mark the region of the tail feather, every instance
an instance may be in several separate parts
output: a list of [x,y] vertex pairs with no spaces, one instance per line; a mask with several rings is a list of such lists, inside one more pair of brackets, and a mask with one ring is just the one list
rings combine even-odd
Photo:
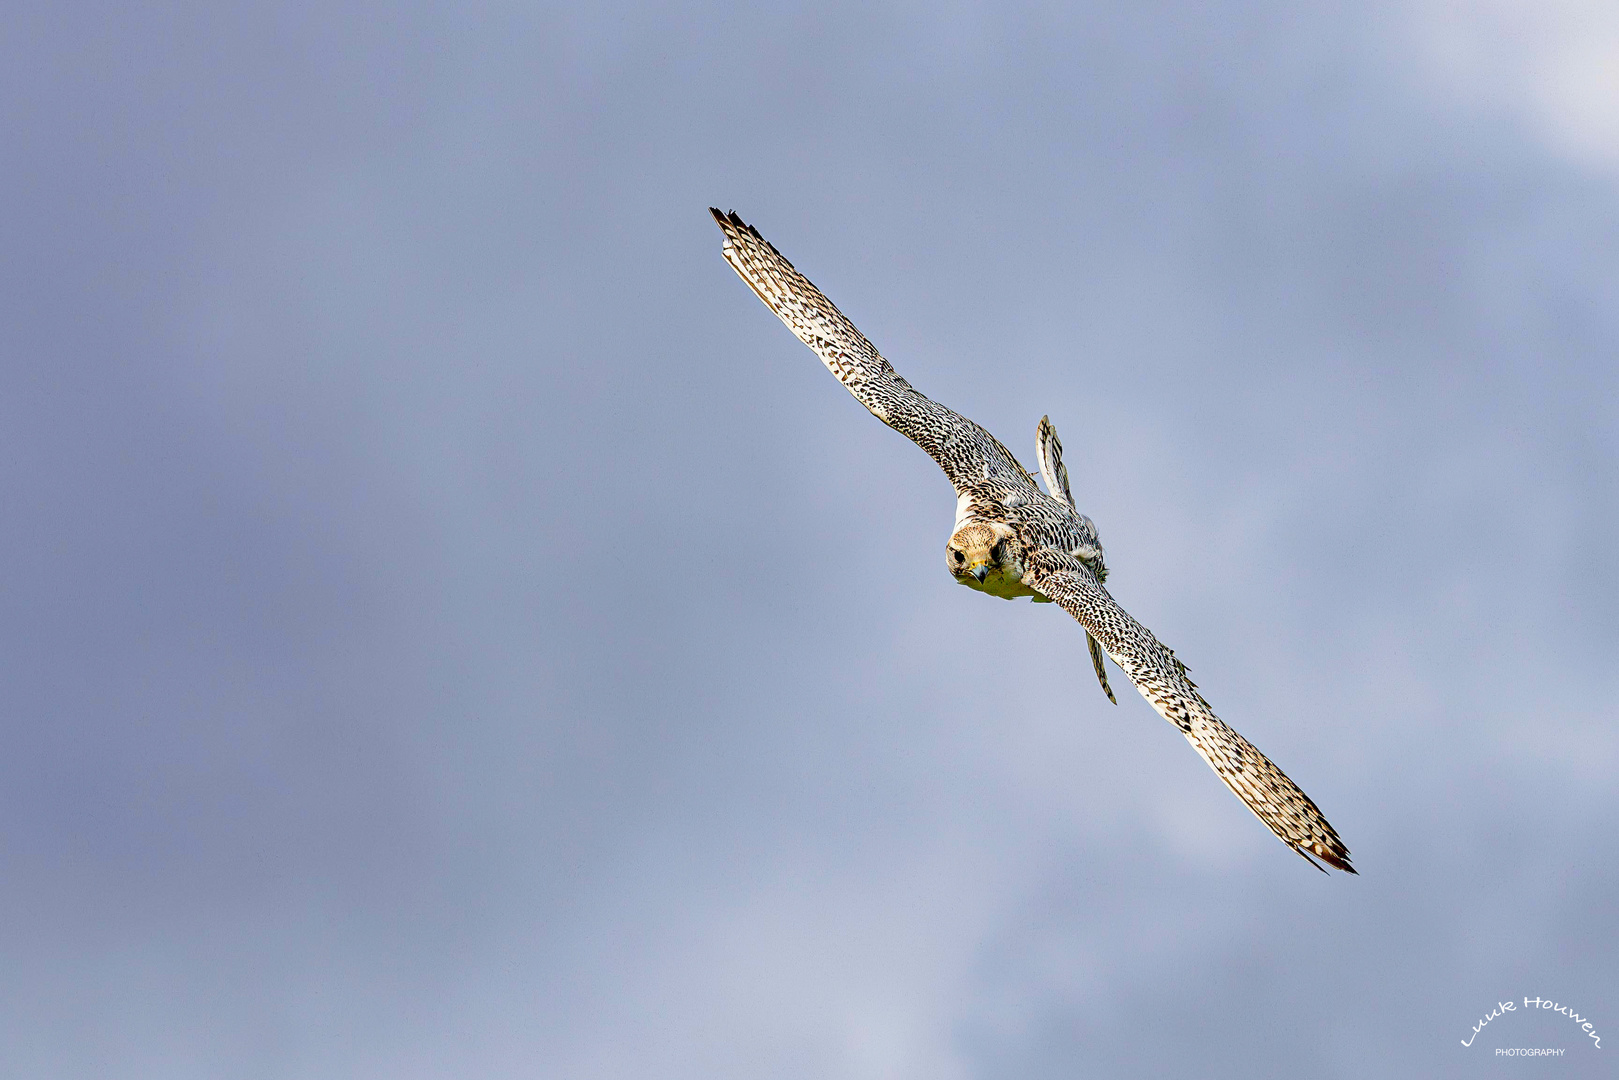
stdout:
[[1103,690],[1110,702],[1117,705],[1117,700],[1108,682],[1104,663],[1105,655],[1100,645],[1087,630],[1086,637],[1094,669]]

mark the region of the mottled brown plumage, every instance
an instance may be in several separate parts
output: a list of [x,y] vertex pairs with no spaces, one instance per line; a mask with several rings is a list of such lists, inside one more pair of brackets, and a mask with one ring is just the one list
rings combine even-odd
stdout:
[[1294,851],[1353,874],[1349,852],[1317,807],[1278,767],[1215,715],[1173,653],[1119,606],[1103,586],[1108,572],[1095,525],[1075,508],[1055,428],[1043,417],[1037,431],[1038,463],[1049,493],[1043,492],[1011,452],[983,428],[913,389],[826,297],[738,215],[711,211],[724,236],[723,255],[743,280],[869,411],[916,443],[940,465],[958,494],[956,522],[946,550],[947,568],[959,584],[1008,600],[1021,596],[1059,604],[1084,627],[1097,677],[1113,701],[1101,654],[1111,657],[1158,713],[1171,722],[1251,811]]

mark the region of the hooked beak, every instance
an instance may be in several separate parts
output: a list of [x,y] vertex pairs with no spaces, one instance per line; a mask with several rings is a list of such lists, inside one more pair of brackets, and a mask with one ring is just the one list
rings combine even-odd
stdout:
[[987,561],[976,561],[969,568],[969,572],[978,582],[983,583],[989,569]]

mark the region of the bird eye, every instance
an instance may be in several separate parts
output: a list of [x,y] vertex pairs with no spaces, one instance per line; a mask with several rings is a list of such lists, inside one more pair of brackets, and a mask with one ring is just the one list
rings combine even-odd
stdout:
[[996,542],[990,550],[991,559],[997,562],[1001,561],[1004,551],[1005,541],[1001,540]]
[[958,550],[952,549],[950,553],[952,561],[958,564],[962,563],[964,560],[964,554]]

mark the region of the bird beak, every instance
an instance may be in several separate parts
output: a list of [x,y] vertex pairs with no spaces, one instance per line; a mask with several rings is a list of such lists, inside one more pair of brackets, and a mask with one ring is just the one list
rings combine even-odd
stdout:
[[987,561],[979,561],[973,563],[969,568],[969,573],[973,575],[981,584],[984,580],[988,571],[988,565]]

